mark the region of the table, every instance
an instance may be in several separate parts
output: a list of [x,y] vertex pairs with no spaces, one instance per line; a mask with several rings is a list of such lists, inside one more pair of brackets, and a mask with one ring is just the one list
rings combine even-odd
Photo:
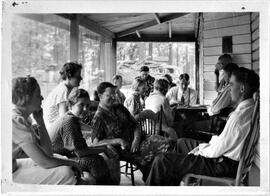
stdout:
[[207,113],[207,106],[203,105],[189,106],[177,105],[175,105],[171,107],[173,110],[175,114],[174,123],[174,128],[176,131],[179,137],[188,136],[186,135],[185,134],[187,130],[190,135],[190,130],[192,130],[196,128],[196,124],[195,122],[207,120],[209,120],[209,116]]
[[195,106],[186,106],[176,105],[178,106],[173,106],[172,109],[173,109],[180,112],[184,113],[189,112],[194,113],[203,112],[207,112],[207,106],[203,105]]

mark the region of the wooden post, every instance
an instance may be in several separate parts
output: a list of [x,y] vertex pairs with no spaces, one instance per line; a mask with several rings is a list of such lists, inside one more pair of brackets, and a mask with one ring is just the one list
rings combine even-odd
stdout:
[[199,86],[199,96],[200,104],[204,104],[204,62],[203,39],[203,23],[204,25],[203,14],[201,13],[199,13],[198,32],[197,41],[198,45],[199,59],[199,69],[197,70],[199,73],[199,82],[198,80]]
[[[200,77],[199,68],[200,70],[199,61],[199,46],[198,39],[195,43],[195,74],[196,72],[195,77],[195,87],[198,93],[199,96],[200,94],[200,85],[198,84],[200,84],[199,80],[200,82]],[[197,103],[200,102],[199,97],[198,95],[197,102]]]
[[111,39],[113,40],[110,42],[105,43],[105,52],[104,56],[105,62],[104,68],[105,74],[105,80],[107,81],[111,81],[114,74],[115,76],[116,72],[116,49],[117,43],[115,39]]
[[76,16],[71,20],[70,27],[70,61],[78,61],[79,53],[79,17],[78,15],[74,15]]
[[111,76],[115,75],[116,74],[117,58],[116,59],[117,55],[117,43],[116,39],[112,39],[112,43],[111,56]]

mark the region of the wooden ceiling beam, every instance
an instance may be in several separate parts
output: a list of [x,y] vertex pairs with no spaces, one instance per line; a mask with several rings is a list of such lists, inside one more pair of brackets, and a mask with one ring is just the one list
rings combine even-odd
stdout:
[[140,37],[141,39],[141,36],[139,32],[140,31],[136,31],[136,33],[139,39]]
[[[156,19],[151,21],[150,21],[132,28],[128,29],[125,30],[116,34],[116,37],[122,37],[131,34],[135,33],[137,31],[141,30],[158,25],[159,24]],[[183,16],[189,13],[175,13],[173,14],[172,14],[159,18],[160,22],[160,24],[170,21]]]
[[118,38],[116,38],[116,41],[121,42],[121,41],[126,42],[195,42],[196,40],[194,34],[194,33],[190,34],[174,34],[174,36],[170,39],[168,36],[168,34],[161,34],[163,35],[155,34],[145,34],[140,38],[135,34],[130,34],[130,35]]
[[161,22],[157,13],[155,13],[153,14],[158,24],[162,23]]
[[196,39],[198,37],[199,25],[199,14],[197,13],[195,13],[194,27],[194,31]]
[[169,37],[171,40],[172,36],[172,25],[171,21],[168,22],[169,30]]

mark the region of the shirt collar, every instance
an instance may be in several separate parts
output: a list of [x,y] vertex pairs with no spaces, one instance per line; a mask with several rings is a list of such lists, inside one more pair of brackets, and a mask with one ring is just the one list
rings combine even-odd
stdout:
[[179,85],[178,87],[179,91],[182,93],[188,93],[189,89],[189,87],[185,90],[187,91],[183,91]]
[[111,118],[116,121],[117,119],[117,115],[116,115],[114,110],[115,106],[114,108],[115,105],[113,106],[111,111],[108,110],[99,105],[97,111],[101,113],[103,115],[109,116]]
[[98,106],[97,110],[98,110],[105,113],[109,111],[108,110],[99,105]]
[[153,95],[159,95],[164,96],[160,91],[154,90],[150,95],[150,96]]
[[243,101],[240,103],[239,104],[236,109],[236,111],[239,111],[246,108],[254,105],[254,101],[253,98],[248,98],[250,99],[247,99]]

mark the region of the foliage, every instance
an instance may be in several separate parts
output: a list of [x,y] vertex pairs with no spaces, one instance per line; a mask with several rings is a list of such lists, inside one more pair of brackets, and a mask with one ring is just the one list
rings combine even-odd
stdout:
[[[195,83],[195,43],[182,43],[160,42],[147,43],[145,42],[120,42],[117,46],[117,68],[118,72],[124,76],[124,85],[130,85],[135,76],[139,75],[139,69],[142,65],[146,65],[150,67],[150,74],[155,77],[159,77],[163,74],[168,73],[172,75],[174,81],[177,81],[180,73],[189,73],[191,80],[191,84],[194,85]],[[175,71],[171,71],[172,68]]]
[[14,16],[12,23],[12,71],[14,76],[20,75],[33,74],[38,70],[45,70],[49,69],[49,66],[53,65],[57,66],[56,69],[64,63],[69,60],[69,32],[62,29],[47,25],[17,16]]

